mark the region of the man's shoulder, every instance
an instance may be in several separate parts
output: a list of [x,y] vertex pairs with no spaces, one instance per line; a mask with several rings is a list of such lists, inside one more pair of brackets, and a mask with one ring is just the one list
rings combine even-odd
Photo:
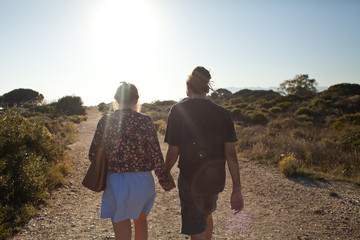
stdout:
[[224,111],[229,111],[222,106],[210,100],[208,100],[209,104],[215,107],[216,108],[217,108]]
[[212,110],[219,112],[217,113],[221,113],[225,115],[230,115],[230,111],[222,106],[209,100],[209,105],[214,109]]
[[174,113],[175,112],[181,111],[181,109],[187,108],[189,104],[189,103],[188,99],[184,99],[186,100],[182,100],[182,101],[175,104],[171,107],[170,112]]

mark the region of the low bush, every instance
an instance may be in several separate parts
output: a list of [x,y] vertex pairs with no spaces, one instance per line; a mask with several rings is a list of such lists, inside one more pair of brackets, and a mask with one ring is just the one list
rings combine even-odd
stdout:
[[146,112],[146,114],[150,116],[154,122],[159,121],[157,120],[162,120],[166,122],[167,120],[168,114],[164,112],[150,111],[151,112]]
[[351,149],[355,148],[360,150],[360,126],[355,126],[350,124],[346,124],[340,129],[338,129],[333,132],[333,136],[332,138],[342,150],[347,151],[351,150]]
[[71,117],[70,115],[67,119],[72,122],[75,123],[79,124],[80,123],[87,120],[87,116],[83,115],[72,115]]
[[314,112],[308,107],[301,107],[295,111],[295,115],[304,115],[313,116],[314,114]]
[[162,120],[159,120],[154,123],[157,131],[160,134],[165,135],[166,127],[166,121]]
[[50,189],[65,182],[64,176],[70,171],[70,166],[69,161],[66,157],[63,145],[58,143],[50,132],[43,124],[33,123],[15,112],[7,111],[0,119],[0,206],[1,210],[0,219],[1,239],[8,237],[13,231],[17,231],[22,224],[35,214],[37,206],[46,200]]
[[[284,118],[282,119],[277,119],[272,121],[268,124],[270,128],[275,129],[291,129],[296,128],[301,126],[305,126],[303,125],[305,124],[293,118]],[[307,125],[306,123],[305,125]]]
[[292,177],[296,175],[298,170],[300,167],[300,163],[293,155],[289,155],[291,156],[286,157],[282,160],[279,163],[279,167],[282,173],[287,177]]
[[229,102],[231,105],[235,105],[239,104],[244,103],[244,101],[243,97],[238,97],[236,98],[231,98]]
[[277,114],[283,111],[281,107],[275,107],[277,106],[270,108],[269,111],[273,114]]
[[302,125],[289,119],[278,124],[273,123],[266,126],[261,126],[237,127],[236,130],[239,137],[238,148],[240,156],[244,158],[252,159],[277,165],[282,160],[284,155],[289,156],[291,155],[298,160],[302,168],[316,169],[316,172],[328,174],[335,176],[340,179],[345,178],[351,181],[356,181],[360,171],[360,157],[358,145],[355,145],[356,141],[360,135],[360,130],[351,129],[347,132],[343,131],[340,134],[337,130],[331,129],[321,128],[311,125]]
[[110,113],[114,111],[113,107],[113,103],[109,103],[107,104],[103,102],[99,104],[98,103],[98,108],[99,112],[103,112],[101,113],[106,114]]
[[340,130],[344,128],[348,125],[351,125],[360,126],[360,112],[353,114],[346,114],[337,119],[336,122],[334,122],[332,126],[337,130]]
[[298,121],[307,123],[311,124],[313,120],[313,119],[312,117],[305,114],[300,114],[302,115],[298,115],[296,116],[296,120],[298,120]]
[[238,108],[235,108],[231,110],[231,115],[234,120],[242,120],[243,118],[242,110]]
[[248,103],[240,103],[233,106],[233,107],[237,108],[242,109],[246,108],[248,105]]
[[283,110],[281,111],[286,111],[292,104],[291,102],[279,102],[274,105],[277,107],[279,107]]
[[259,124],[265,124],[269,121],[268,120],[267,116],[263,113],[258,111],[252,110],[248,110],[250,111],[245,112],[245,119],[246,123],[254,125]]
[[74,143],[77,139],[77,135],[78,131],[75,125],[71,122],[55,120],[52,120],[45,123],[45,127],[48,129],[51,136],[57,143],[64,147],[67,145]]

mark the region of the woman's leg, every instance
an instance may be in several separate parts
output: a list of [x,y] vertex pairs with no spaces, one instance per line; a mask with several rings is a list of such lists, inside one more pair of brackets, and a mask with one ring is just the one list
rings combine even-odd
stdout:
[[114,222],[112,218],[112,221],[113,227],[115,234],[115,239],[118,240],[131,240],[131,233],[132,235],[131,228],[131,223],[129,219],[122,221],[118,222]]
[[145,213],[141,212],[139,218],[134,220],[135,230],[135,240],[147,240],[148,238],[148,233],[147,220],[147,216]]

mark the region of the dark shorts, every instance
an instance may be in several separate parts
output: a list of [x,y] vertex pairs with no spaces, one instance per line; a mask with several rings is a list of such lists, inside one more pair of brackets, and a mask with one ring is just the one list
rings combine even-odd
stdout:
[[216,210],[216,202],[218,198],[218,193],[212,193],[210,194],[201,192],[201,190],[195,188],[190,185],[189,181],[183,178],[180,173],[178,183],[179,193],[181,204],[182,227],[181,234],[193,235],[201,233],[206,230],[206,217]]

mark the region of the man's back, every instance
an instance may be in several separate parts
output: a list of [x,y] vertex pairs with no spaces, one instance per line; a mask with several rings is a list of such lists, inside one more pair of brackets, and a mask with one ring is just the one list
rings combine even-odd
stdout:
[[[171,145],[179,146],[180,150],[179,168],[181,169],[181,173],[185,178],[193,180],[197,178],[206,182],[217,191],[221,191],[223,187],[225,176],[225,169],[224,142],[232,142],[237,140],[230,114],[227,110],[206,99],[189,99],[174,106],[171,110],[169,117],[167,133],[164,140]],[[210,174],[208,181],[205,176]]]

